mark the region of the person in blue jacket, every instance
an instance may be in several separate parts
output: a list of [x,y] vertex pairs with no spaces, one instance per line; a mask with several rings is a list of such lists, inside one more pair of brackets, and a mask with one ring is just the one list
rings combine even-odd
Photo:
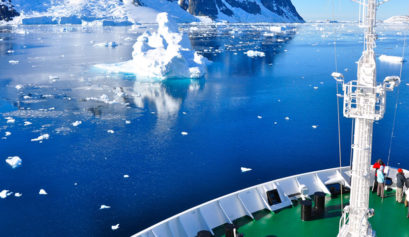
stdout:
[[377,183],[378,181],[377,195],[381,197],[382,198],[384,198],[385,179],[385,176],[383,172],[384,171],[384,167],[385,166],[381,165],[377,172]]

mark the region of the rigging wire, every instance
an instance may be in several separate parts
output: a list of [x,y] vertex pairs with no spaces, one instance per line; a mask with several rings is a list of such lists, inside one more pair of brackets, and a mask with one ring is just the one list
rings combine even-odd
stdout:
[[[388,157],[387,166],[389,166],[390,158],[392,147],[392,145],[394,134],[396,122],[396,117],[398,108],[400,91],[400,87],[398,87],[397,92],[396,100],[395,105],[394,115],[393,120],[391,134],[389,144]],[[402,60],[404,59],[406,44],[406,35],[405,33],[404,39],[402,51]],[[403,61],[401,62],[400,73],[399,78],[401,78],[403,69]]]

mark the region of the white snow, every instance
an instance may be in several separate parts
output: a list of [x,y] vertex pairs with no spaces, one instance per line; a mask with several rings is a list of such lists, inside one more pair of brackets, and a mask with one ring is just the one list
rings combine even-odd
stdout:
[[115,132],[116,131],[109,129],[111,130],[107,130],[107,133],[114,134]]
[[249,50],[246,52],[243,53],[245,54],[249,57],[265,57],[265,53],[263,52],[251,50]]
[[11,195],[13,193],[8,190],[2,190],[0,193],[0,198],[4,199]]
[[123,175],[123,178],[127,178],[131,177],[127,174]]
[[318,90],[319,87],[318,86],[314,86],[313,88],[314,90]]
[[44,189],[40,189],[39,191],[39,195],[47,195],[48,194]]
[[5,136],[10,136],[12,133],[8,131],[6,131],[5,134]]
[[32,142],[45,140],[49,139],[50,135],[49,137],[49,134],[42,134],[44,135],[40,135],[39,137],[31,139]]
[[15,123],[15,119],[11,117],[7,117],[4,119],[8,120],[5,122],[9,124],[11,123]]
[[111,229],[114,231],[118,229],[119,229],[119,224],[115,224],[117,225],[113,225],[112,224]]
[[24,126],[28,126],[32,124],[31,122],[27,121],[25,121],[24,124]]
[[18,156],[11,156],[9,157],[5,160],[6,162],[7,163],[14,169],[22,165],[22,161],[20,157]]
[[112,207],[111,206],[105,205],[101,205],[100,208],[100,210],[104,209],[108,209]]
[[82,125],[82,121],[76,121],[72,123],[72,126],[76,127],[80,125],[81,123]]
[[290,119],[287,115],[284,119],[288,121],[289,119],[290,121]]
[[183,131],[182,130],[181,135],[185,136],[188,135],[188,132]]
[[241,167],[240,170],[241,168],[241,172],[244,172],[242,173],[247,172],[248,172],[252,170],[251,168]]
[[23,88],[23,86],[19,84],[14,87],[18,90],[19,90]]
[[258,119],[262,119],[262,116],[260,115],[257,116]]
[[19,61],[17,60],[9,60],[9,64],[15,65],[19,63]]
[[168,13],[161,13],[157,15],[158,31],[152,33],[148,31],[139,36],[133,47],[132,60],[114,64],[101,64],[94,66],[105,71],[115,73],[127,73],[134,74],[141,78],[165,79],[170,78],[200,78],[207,72],[206,59],[202,56],[198,54],[193,50],[189,39],[187,33],[179,32],[176,22],[169,18]]
[[131,124],[131,121],[130,120],[126,120],[125,123],[126,124]]
[[22,193],[20,193],[16,192],[14,196],[17,197],[21,197],[22,195]]
[[394,64],[399,64],[403,62],[405,60],[401,57],[395,56],[381,55],[380,57],[379,55],[379,60],[385,62],[386,62]]
[[314,129],[318,128],[318,125],[312,125],[313,130]]

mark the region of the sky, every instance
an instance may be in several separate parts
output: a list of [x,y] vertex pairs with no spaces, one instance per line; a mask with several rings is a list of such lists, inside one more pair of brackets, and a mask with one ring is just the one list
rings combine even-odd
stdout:
[[[298,12],[306,21],[321,20],[358,20],[359,15],[358,14],[359,8],[357,3],[350,0],[292,0],[293,5],[295,6]],[[381,5],[378,10],[378,19],[384,20],[392,16],[401,15],[409,15],[409,0],[388,0],[390,1]]]

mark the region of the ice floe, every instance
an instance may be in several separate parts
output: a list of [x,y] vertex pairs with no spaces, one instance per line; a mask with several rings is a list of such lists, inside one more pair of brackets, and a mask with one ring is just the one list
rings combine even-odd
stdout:
[[13,195],[16,197],[21,197],[22,195],[22,193],[17,192]]
[[265,53],[263,52],[251,50],[249,50],[246,52],[243,53],[245,54],[249,57],[265,57]]
[[9,60],[9,64],[15,65],[19,63],[19,61],[17,60]]
[[251,168],[241,167],[240,170],[241,168],[241,172],[244,172],[242,173],[247,172],[248,172],[252,170]]
[[23,88],[23,86],[19,84],[14,87],[18,90],[19,90]]
[[5,119],[7,120],[6,123],[11,124],[11,123],[15,123],[15,119],[11,117],[6,117]]
[[257,116],[258,119],[262,119],[263,117],[260,115]]
[[127,178],[131,177],[127,174],[123,175],[123,178]]
[[189,132],[183,131],[182,130],[181,135],[185,136],[189,134],[187,133]]
[[39,191],[39,195],[47,195],[48,194],[44,189],[40,189]]
[[2,190],[0,193],[0,198],[4,199],[11,195],[13,195],[11,194],[13,193],[8,190]]
[[109,129],[111,130],[107,130],[107,133],[114,134],[115,132],[116,131]]
[[125,123],[126,124],[131,124],[131,121],[130,120],[126,120]]
[[107,209],[111,208],[111,206],[105,205],[101,205],[99,209],[102,210],[103,209]]
[[49,139],[50,135],[49,137],[49,134],[42,134],[44,135],[40,135],[39,137],[31,139],[32,142],[38,141],[42,142],[41,141]]
[[318,128],[318,125],[312,125],[313,130],[314,129]]
[[117,225],[113,225],[112,224],[111,229],[114,231],[118,229],[119,229],[119,224],[115,224]]
[[82,121],[76,121],[72,123],[72,126],[76,127],[80,125],[81,123],[82,125]]
[[401,57],[395,56],[381,55],[380,57],[379,55],[379,60],[385,62],[396,64],[399,64],[403,62],[405,60]]
[[6,137],[11,135],[12,133],[8,131],[6,131],[5,134]]
[[206,59],[202,56],[198,54],[193,50],[189,39],[187,33],[179,32],[178,25],[169,18],[167,13],[161,13],[157,15],[158,31],[152,33],[148,31],[139,36],[133,47],[132,55],[133,59],[129,61],[113,64],[99,64],[94,67],[113,73],[130,73],[142,78],[153,78],[157,79],[176,78],[200,78],[207,72]]
[[14,169],[22,165],[22,159],[18,156],[11,156],[9,157],[5,160],[7,164],[8,164]]
[[118,43],[114,42],[116,41],[113,41],[109,42],[97,43],[92,46],[97,47],[107,47],[114,48],[118,46]]
[[287,115],[284,119],[288,121],[289,119],[290,121],[290,119]]

